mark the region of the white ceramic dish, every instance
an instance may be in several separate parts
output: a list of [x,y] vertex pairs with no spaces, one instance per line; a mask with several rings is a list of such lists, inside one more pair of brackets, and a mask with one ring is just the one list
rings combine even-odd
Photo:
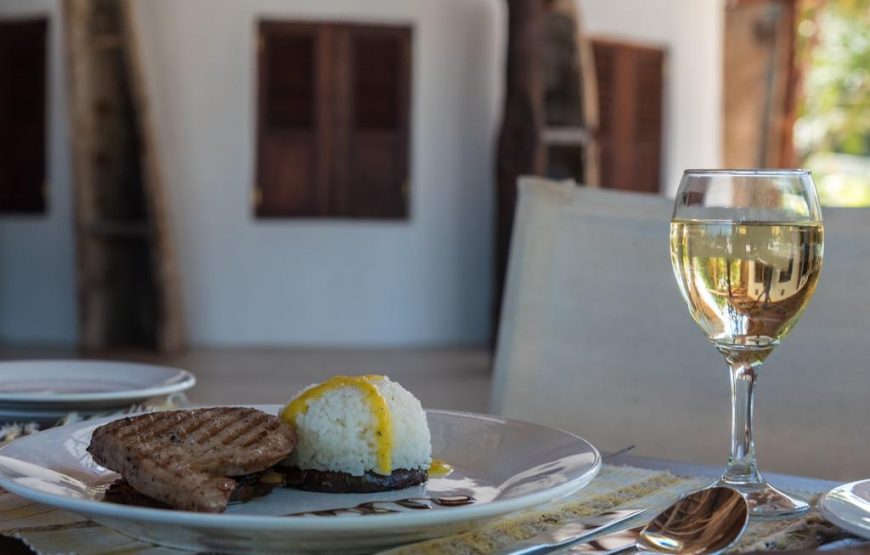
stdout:
[[[76,512],[139,539],[171,547],[212,552],[258,552],[319,551],[366,552],[464,530],[481,521],[573,493],[587,484],[597,473],[602,462],[599,453],[590,443],[570,433],[528,423],[475,414],[441,411],[428,411],[429,423],[432,434],[433,456],[447,461],[456,468],[449,476],[430,480],[427,484],[394,492],[375,494],[322,494],[279,488],[266,497],[247,503],[231,505],[224,514],[206,514],[135,507],[99,501],[101,490],[118,476],[96,464],[86,451],[93,430],[111,418],[73,424],[21,438],[0,449],[0,487],[28,499]],[[436,506],[429,510],[407,509],[387,502],[412,497],[440,497],[456,495],[474,496],[476,503],[455,507]],[[369,501],[383,501],[396,511],[388,514],[324,516],[285,516],[294,513],[350,507]],[[279,406],[257,407],[276,415]]]
[[824,494],[820,502],[820,508],[823,515],[833,523],[841,528],[866,539],[870,539],[870,479],[841,485]]
[[59,411],[107,409],[123,407],[155,397],[163,396],[187,390],[196,384],[195,376],[186,371],[169,367],[146,364],[126,362],[79,360],[28,360],[0,362],[0,408],[12,410],[50,413]]

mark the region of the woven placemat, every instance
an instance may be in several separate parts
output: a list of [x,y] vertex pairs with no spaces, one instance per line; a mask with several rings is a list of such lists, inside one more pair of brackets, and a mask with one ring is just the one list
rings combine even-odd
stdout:
[[[469,532],[400,547],[386,552],[392,555],[419,554],[486,554],[501,546],[527,538],[571,518],[594,514],[621,506],[628,507],[647,506],[664,508],[684,492],[709,485],[709,478],[676,476],[670,473],[630,467],[605,465],[599,475],[583,490],[571,496],[494,520]],[[68,512],[29,502],[4,491],[0,496],[0,533],[18,537],[40,554],[75,553],[86,555],[121,553],[136,555],[170,555],[180,552],[134,540],[120,533]],[[736,551],[777,550],[811,548],[849,535],[814,514],[795,520],[752,523]]]
[[[488,554],[499,548],[526,539],[572,518],[591,515],[617,508],[652,507],[654,511],[664,509],[684,493],[710,485],[710,478],[679,476],[670,473],[623,466],[605,465],[597,478],[586,488],[567,498],[553,501],[545,505],[494,520],[487,525],[465,533],[400,547],[383,553],[391,555],[451,553],[456,555],[473,554]],[[815,511],[796,519],[775,521],[753,521],[733,552],[770,551],[813,548],[850,535],[821,518]],[[793,492],[805,498],[814,499],[819,492]]]

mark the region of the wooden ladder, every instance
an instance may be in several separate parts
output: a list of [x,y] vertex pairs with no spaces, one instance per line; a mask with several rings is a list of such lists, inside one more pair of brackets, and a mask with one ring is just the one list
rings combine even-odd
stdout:
[[157,157],[155,136],[148,108],[131,4],[128,0],[63,0],[63,19],[68,77],[68,94],[73,162],[80,346],[86,350],[133,348],[173,352],[183,346],[183,319],[174,250],[172,244],[166,195]]
[[[583,27],[581,16],[574,0],[506,0],[508,11],[508,29],[505,65],[505,98],[497,150],[496,173],[496,247],[494,285],[495,323],[499,321],[517,194],[517,179],[523,175],[545,176],[548,172],[548,150],[552,147],[567,147],[580,151],[582,162],[576,173],[583,185],[600,187],[600,167],[598,93],[592,47]],[[547,75],[558,69],[556,53],[569,58],[577,81],[555,87],[574,109],[568,120],[553,108],[560,108],[547,101]],[[553,34],[560,29],[566,30],[566,21],[569,40]]]

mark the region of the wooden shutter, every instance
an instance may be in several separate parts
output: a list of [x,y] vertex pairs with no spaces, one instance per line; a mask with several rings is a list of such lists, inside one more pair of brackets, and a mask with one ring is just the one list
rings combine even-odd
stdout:
[[45,213],[46,131],[46,49],[47,19],[0,22],[0,213]]
[[258,131],[258,150],[256,192],[256,214],[261,217],[278,216],[310,216],[326,213],[329,202],[327,180],[319,147],[323,138],[325,101],[328,97],[323,64],[325,29],[304,25],[287,25],[264,22],[260,25],[259,54]]
[[407,216],[408,133],[410,70],[410,29],[381,27],[348,27],[350,83],[347,105],[350,111],[349,125],[347,131],[346,171],[339,186],[339,212],[349,217],[366,218],[402,218]]
[[617,189],[653,192],[659,192],[662,149],[663,72],[664,53],[662,49],[604,40],[592,40],[598,86],[599,110],[599,138],[602,186]]
[[403,218],[407,216],[407,195],[411,39],[410,28],[405,27],[271,21],[260,24],[260,47],[258,108],[257,217],[278,217]]

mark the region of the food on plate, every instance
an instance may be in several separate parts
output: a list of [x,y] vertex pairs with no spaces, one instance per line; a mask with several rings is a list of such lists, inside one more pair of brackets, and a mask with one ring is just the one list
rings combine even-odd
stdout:
[[279,468],[284,474],[284,485],[304,490],[331,493],[370,493],[402,489],[420,484],[427,481],[428,477],[427,471],[423,469],[397,469],[386,475],[382,475],[372,471],[368,471],[358,476],[345,472],[338,472],[313,469],[302,469],[292,466]]
[[106,490],[105,501],[151,507],[172,508],[202,512],[222,512],[230,501],[245,501],[268,494],[276,486],[285,485],[311,491],[342,493],[367,493],[401,489],[426,482],[431,474],[449,474],[450,466],[431,459],[431,440],[427,419],[419,400],[397,383],[384,376],[370,375],[362,376],[337,376],[303,390],[284,407],[278,418],[255,409],[225,407],[153,413],[121,419],[99,427],[94,432],[88,450],[96,462],[123,475]]
[[[229,502],[245,502],[267,495],[275,488],[284,485],[284,475],[271,470],[261,472],[234,478],[236,482],[236,486],[232,491]],[[103,501],[135,506],[154,508],[172,509],[167,504],[142,494],[135,489],[123,478],[119,478],[108,487],[103,496]]]
[[320,384],[312,385],[298,393],[282,410],[279,417],[296,429],[298,443],[294,451],[275,468],[286,474],[287,485],[311,491],[342,493],[364,493],[399,489],[426,482],[431,462],[431,439],[426,416],[419,400],[400,385],[385,376],[367,375],[363,376],[336,376]]
[[236,496],[252,491],[243,477],[261,473],[287,457],[293,450],[297,440],[294,430],[276,417],[252,408],[230,407],[158,412],[120,419],[99,427],[94,431],[88,451],[97,463],[120,474],[134,490],[172,508],[202,512],[222,512],[237,490]]

